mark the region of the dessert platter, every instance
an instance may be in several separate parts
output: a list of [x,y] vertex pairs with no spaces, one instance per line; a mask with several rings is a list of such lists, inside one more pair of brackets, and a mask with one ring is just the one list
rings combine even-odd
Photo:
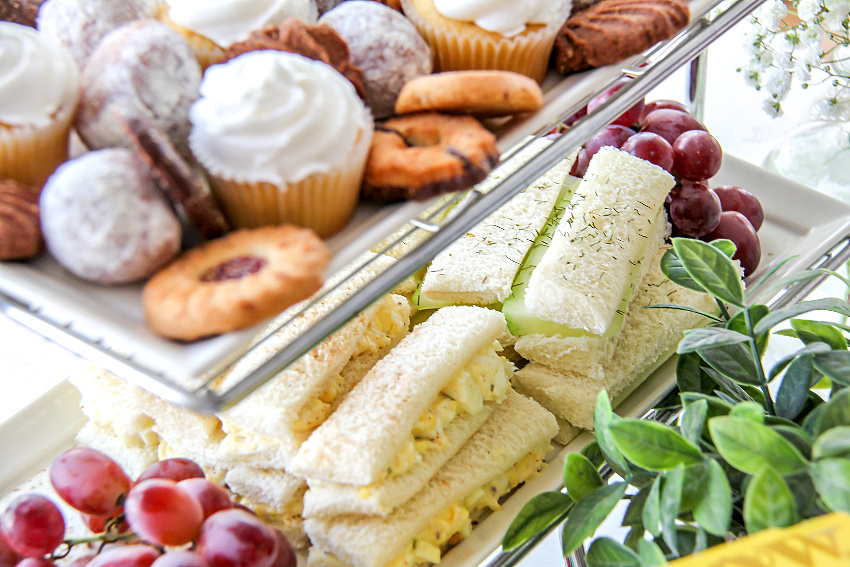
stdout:
[[[543,81],[543,98],[540,110],[492,126],[503,158],[523,146],[529,136],[542,136],[574,114],[594,95],[624,76],[640,78],[629,84],[518,171],[506,177],[495,190],[463,192],[447,205],[443,197],[422,201],[361,204],[346,227],[326,241],[332,255],[323,273],[329,278],[378,245],[388,251],[404,237],[417,233],[423,243],[406,251],[398,261],[366,285],[345,304],[310,328],[266,365],[227,392],[212,391],[210,382],[246,353],[246,346],[262,325],[190,342],[173,341],[152,332],[146,323],[138,284],[98,285],[72,276],[49,255],[27,262],[5,262],[0,265],[0,302],[6,314],[66,347],[167,399],[210,411],[229,405],[265,381],[277,369],[286,367],[332,331],[426,263],[431,257],[513,196],[666,77],[673,70],[688,62],[759,3],[754,1],[737,4],[718,14],[712,11],[715,2],[699,0],[689,4],[693,23],[675,37],[641,56],[566,76],[552,72]],[[436,220],[446,209],[453,208],[447,219]]]

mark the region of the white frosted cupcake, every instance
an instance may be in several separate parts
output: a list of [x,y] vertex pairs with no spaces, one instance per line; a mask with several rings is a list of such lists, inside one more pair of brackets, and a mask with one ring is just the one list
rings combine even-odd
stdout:
[[513,71],[527,75],[541,82],[545,77],[552,48],[557,32],[569,15],[572,4],[570,0],[401,0],[404,12],[411,20],[432,48],[435,58],[435,66],[439,71],[480,69]]
[[78,67],[67,51],[32,28],[8,22],[0,22],[0,178],[10,178],[25,184],[41,187],[51,173],[67,159],[69,134],[79,96],[79,74]]
[[231,224],[236,227],[253,227],[287,222],[310,228],[325,237],[337,232],[348,222],[355,208],[373,130],[371,114],[357,95],[352,84],[330,66],[295,54],[277,51],[254,51],[207,69],[201,87],[201,96],[190,109],[191,134],[190,143],[193,153],[209,174],[213,190]]
[[246,40],[251,32],[273,24],[279,24],[288,18],[293,17],[309,22],[315,22],[318,16],[318,11],[314,1],[305,0],[165,0],[160,12],[160,19],[185,36],[192,47],[203,69],[224,60],[224,49],[237,42]]

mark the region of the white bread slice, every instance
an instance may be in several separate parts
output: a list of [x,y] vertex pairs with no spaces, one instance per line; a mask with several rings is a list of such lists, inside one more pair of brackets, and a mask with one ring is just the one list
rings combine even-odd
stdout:
[[593,429],[592,413],[598,393],[604,389],[613,398],[643,380],[673,353],[685,330],[703,325],[708,321],[698,314],[672,309],[641,309],[644,305],[674,304],[687,306],[706,312],[714,312],[717,306],[711,296],[683,288],[667,279],[660,270],[660,250],[630,305],[621,332],[611,339],[597,339],[615,341],[613,356],[602,364],[602,371],[598,376],[590,377],[574,370],[568,356],[557,360],[557,367],[533,362],[514,374],[514,383],[559,417],[574,425],[586,429]]
[[[454,243],[439,253],[429,266],[420,287],[420,297],[427,300],[460,304],[489,305],[501,303],[510,295],[515,276],[531,246],[550,215],[575,158],[573,154],[563,160]],[[506,177],[551,142],[541,139],[503,165],[491,175],[500,178]]]
[[158,460],[157,445],[128,445],[116,435],[115,431],[97,426],[94,422],[88,421],[76,435],[76,441],[83,445],[94,448],[112,457],[131,478],[135,478],[149,466]]
[[483,411],[473,415],[467,414],[458,415],[445,429],[446,443],[440,449],[426,452],[419,463],[406,473],[365,487],[355,485],[317,481],[309,481],[310,488],[304,499],[304,517],[345,514],[386,515],[393,509],[402,504],[424,487],[433,476],[461,447],[467,440],[486,420],[494,409],[495,403],[486,403]]
[[496,408],[484,424],[422,490],[411,499],[386,517],[351,515],[305,519],[305,528],[313,544],[354,567],[381,567],[390,561],[443,510],[505,471],[531,451],[548,442],[559,431],[555,418],[534,401],[510,390],[505,401]]
[[525,299],[526,306],[536,317],[602,336],[608,331],[618,311],[621,298],[626,297],[630,283],[635,282],[635,266],[642,260],[646,250],[647,238],[667,195],[674,185],[673,176],[657,166],[611,147],[604,147],[595,154],[583,179],[570,202],[547,251],[530,277]]
[[[513,348],[526,360],[544,364],[551,367],[568,369],[573,373],[587,376],[596,380],[602,380],[603,366],[613,356],[618,340],[616,334],[610,337],[576,337],[556,335],[529,334],[517,337]],[[661,257],[666,249],[665,242],[672,228],[664,215],[654,223],[648,239],[647,251],[641,264],[635,285],[639,287],[652,269],[658,273]]]
[[[244,443],[252,443],[251,451],[264,447],[276,447],[284,465],[288,464],[300,445],[309,436],[309,431],[297,425],[303,410],[330,389],[337,388],[340,374],[354,355],[358,354],[358,344],[381,309],[387,309],[396,316],[387,320],[391,328],[383,335],[393,340],[379,346],[386,346],[407,332],[409,321],[409,304],[405,298],[389,295],[369,307],[307,354],[274,377],[245,399],[220,414],[225,432]],[[232,379],[265,360],[286,344],[308,324],[330,311],[350,293],[342,293],[320,302],[318,307],[301,317],[296,324],[273,335],[239,363],[228,379]]]
[[483,308],[467,306],[441,308],[426,321],[418,325],[354,387],[337,409],[302,445],[288,469],[292,473],[306,478],[350,484],[367,485],[379,480],[409,437],[414,425],[445,385],[476,352],[490,344],[505,331],[506,323],[502,313]]

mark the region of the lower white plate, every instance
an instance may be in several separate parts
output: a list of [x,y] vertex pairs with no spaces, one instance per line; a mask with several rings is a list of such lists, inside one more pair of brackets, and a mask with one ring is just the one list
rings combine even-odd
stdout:
[[[726,157],[721,171],[712,181],[713,185],[732,184],[744,187],[759,197],[765,207],[765,222],[760,232],[763,253],[761,265],[754,277],[769,270],[784,259],[794,257],[775,277],[808,267],[850,233],[850,206],[731,157]],[[0,461],[0,494],[7,494],[42,470],[59,451],[73,443],[74,435],[86,421],[79,408],[79,395],[69,383],[62,382],[26,408],[0,425],[0,453],[6,457]],[[561,484],[561,461],[566,452],[580,450],[592,437],[585,433],[563,448],[542,475],[526,484],[508,499],[502,512],[491,515],[474,530],[472,536],[451,550],[440,565],[444,567],[456,567],[478,565],[498,551],[501,538],[511,521],[526,501],[539,492],[557,489]],[[673,360],[668,360],[624,400],[617,410],[621,415],[640,417],[655,405],[672,387],[675,381],[675,365]]]

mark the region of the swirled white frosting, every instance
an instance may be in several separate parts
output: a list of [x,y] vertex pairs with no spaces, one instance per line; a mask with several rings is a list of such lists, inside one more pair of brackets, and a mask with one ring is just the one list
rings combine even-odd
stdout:
[[236,42],[246,40],[250,32],[271,24],[279,24],[291,16],[313,23],[317,18],[318,14],[314,1],[305,0],[166,0],[169,7],[169,17],[177,24],[211,40],[221,47],[227,47]]
[[212,172],[237,180],[280,184],[299,181],[314,173],[326,173],[345,165],[354,147],[373,131],[371,115],[356,93],[352,84],[330,66],[295,54],[277,51],[255,51],[237,57],[224,64],[214,65],[206,71],[201,87],[201,97],[191,106],[189,115],[192,126],[189,144],[200,162]]
[[8,22],[0,22],[0,123],[11,126],[26,126],[41,127],[49,124],[66,104],[76,104],[79,86],[79,72],[76,64],[64,48],[43,36],[33,28]]
[[538,24],[563,23],[558,21],[563,1],[542,0],[434,0],[434,5],[437,11],[446,18],[461,21],[473,22],[479,27],[485,30],[498,33],[507,37],[513,36],[523,32],[528,24]]

